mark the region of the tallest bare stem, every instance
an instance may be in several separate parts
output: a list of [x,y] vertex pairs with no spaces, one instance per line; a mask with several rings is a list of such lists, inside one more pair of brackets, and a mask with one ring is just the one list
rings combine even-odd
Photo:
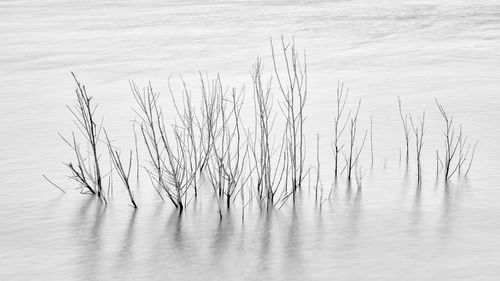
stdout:
[[303,110],[305,105],[307,94],[307,70],[306,57],[305,52],[301,63],[300,55],[296,49],[294,41],[286,43],[282,36],[281,44],[283,59],[283,68],[281,76],[277,64],[277,58],[272,40],[271,45],[272,56],[275,74],[278,82],[280,92],[282,93],[284,99],[282,108],[286,121],[285,129],[286,133],[285,141],[289,156],[288,163],[293,195],[297,189],[301,187],[304,172],[305,140],[303,129],[305,118]]

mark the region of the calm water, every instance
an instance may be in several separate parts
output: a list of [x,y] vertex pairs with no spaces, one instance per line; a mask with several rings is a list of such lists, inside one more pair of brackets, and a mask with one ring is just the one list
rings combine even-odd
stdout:
[[[2,121],[0,151],[0,280],[221,280],[493,280],[499,275],[500,247],[497,241],[500,234],[500,173],[500,131],[497,123],[500,118],[500,4],[496,1],[407,1],[403,4],[392,1],[264,1],[91,1],[12,1],[2,0],[0,4],[0,112]],[[133,99],[127,82],[131,78],[141,85],[150,80],[158,91],[167,93],[167,78],[182,75],[196,94],[198,70],[221,74],[227,84],[241,86],[249,81],[249,69],[259,55],[270,70],[269,37],[278,38],[282,34],[295,37],[298,47],[308,50],[309,88],[307,131],[311,145],[317,132],[321,135],[322,182],[325,192],[330,192],[332,167],[329,139],[332,134],[334,91],[338,80],[344,80],[351,89],[353,99],[362,98],[361,126],[367,127],[373,115],[375,163],[371,169],[368,154],[364,155],[362,188],[347,185],[341,179],[324,205],[315,204],[314,192],[303,188],[296,205],[287,204],[279,210],[261,213],[255,204],[243,210],[237,206],[219,220],[210,188],[206,187],[180,218],[170,205],[156,198],[147,183],[135,186],[140,210],[135,212],[127,204],[126,195],[118,192],[107,207],[75,191],[61,162],[72,157],[55,132],[68,134],[73,126],[65,105],[72,103],[74,86],[69,71],[75,71],[98,101],[108,129],[124,148],[133,145],[131,126]],[[480,141],[471,173],[467,179],[453,179],[447,186],[435,177],[434,151],[440,147],[443,123],[434,104],[436,96],[455,117],[471,139]],[[399,163],[399,150],[403,144],[396,101],[400,95],[407,110],[417,114],[425,110],[428,118],[424,148],[424,184],[417,188],[413,165],[407,172]],[[42,173],[69,190],[63,195],[43,180]]]

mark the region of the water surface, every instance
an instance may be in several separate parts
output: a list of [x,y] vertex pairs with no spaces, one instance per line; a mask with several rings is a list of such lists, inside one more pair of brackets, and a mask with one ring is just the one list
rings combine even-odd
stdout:
[[[25,1],[0,2],[0,92],[1,98],[0,191],[0,280],[86,280],[164,280],[274,279],[279,280],[493,280],[499,273],[500,248],[496,240],[500,233],[498,188],[500,161],[500,133],[497,123],[500,117],[500,53],[500,5],[495,1],[408,1],[402,3],[390,1],[115,1]],[[180,217],[171,206],[155,197],[147,183],[135,187],[140,208],[136,213],[127,204],[126,197],[119,191],[107,207],[74,190],[62,163],[72,157],[55,132],[68,134],[73,126],[65,105],[72,104],[74,85],[69,72],[74,70],[98,101],[107,127],[123,148],[133,144],[131,125],[133,100],[127,80],[134,79],[140,86],[151,80],[157,90],[167,94],[167,78],[182,75],[196,96],[198,71],[222,75],[225,83],[239,87],[249,82],[249,71],[257,56],[263,57],[267,71],[271,68],[269,38],[279,39],[282,34],[294,37],[299,48],[308,50],[309,90],[307,130],[311,145],[317,132],[321,135],[322,182],[327,193],[331,187],[332,165],[329,140],[332,134],[334,93],[338,81],[342,79],[351,89],[352,99],[363,98],[360,123],[366,128],[373,115],[375,162],[371,169],[368,155],[364,156],[362,189],[355,184],[350,188],[340,179],[329,200],[320,205],[315,202],[313,190],[303,189],[295,205],[287,204],[280,210],[262,213],[256,205],[247,207],[243,218],[241,208],[236,207],[220,221],[208,186]],[[438,98],[472,139],[480,141],[471,174],[467,179],[454,179],[446,185],[435,177],[434,151],[440,147],[443,125],[433,99]],[[424,154],[424,182],[419,189],[411,165],[408,174],[399,162],[399,151],[404,145],[396,103],[398,95],[402,98],[406,109],[416,114],[425,110],[428,118]],[[44,173],[69,191],[63,195],[41,178]]]

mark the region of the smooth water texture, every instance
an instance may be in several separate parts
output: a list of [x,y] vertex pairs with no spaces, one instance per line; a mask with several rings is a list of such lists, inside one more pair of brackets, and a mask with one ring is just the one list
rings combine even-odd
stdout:
[[[352,1],[12,1],[0,1],[0,139],[0,280],[268,280],[494,280],[500,273],[499,219],[500,121],[500,2],[491,1]],[[195,95],[199,94],[198,71],[221,75],[225,84],[246,88],[247,102],[252,103],[249,71],[257,56],[263,57],[266,71],[271,71],[269,37],[277,44],[280,36],[294,37],[298,47],[307,51],[309,78],[309,97],[307,107],[308,164],[315,165],[315,135],[320,133],[321,176],[325,195],[332,192],[328,200],[317,203],[314,190],[304,186],[294,205],[290,201],[279,210],[261,211],[255,203],[242,210],[240,201],[220,221],[210,187],[206,186],[180,217],[169,203],[156,198],[143,172],[140,185],[134,185],[139,208],[135,213],[130,207],[118,181],[114,184],[117,194],[106,207],[75,190],[62,163],[71,160],[71,154],[56,133],[69,134],[74,126],[65,105],[73,102],[75,86],[69,71],[75,72],[100,104],[99,114],[104,117],[105,126],[124,149],[132,146],[133,99],[128,82],[131,78],[142,87],[149,81],[164,95],[165,107],[169,106],[167,78],[178,81],[181,74]],[[360,125],[367,129],[372,115],[375,162],[371,168],[367,147],[363,156],[361,188],[356,182],[350,188],[342,178],[333,187],[330,143],[332,135],[335,90],[339,79],[350,87],[352,104],[361,97]],[[435,177],[435,149],[442,149],[443,122],[433,100],[437,97],[472,141],[480,140],[469,178],[453,178],[448,185]],[[417,114],[425,110],[427,118],[424,152],[424,181],[420,189],[416,183],[413,161],[407,171],[399,159],[400,149],[405,149],[397,107],[397,96],[402,98],[405,110]],[[41,178],[44,173],[68,191],[64,195]]]

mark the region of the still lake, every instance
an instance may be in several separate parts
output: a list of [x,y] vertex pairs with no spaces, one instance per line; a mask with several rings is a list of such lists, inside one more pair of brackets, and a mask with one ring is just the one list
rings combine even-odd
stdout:
[[[432,280],[494,280],[500,273],[500,187],[500,126],[500,3],[496,1],[315,1],[24,1],[0,0],[0,280]],[[304,186],[295,204],[289,202],[280,209],[266,212],[253,205],[243,211],[237,206],[219,220],[211,189],[208,185],[180,217],[169,203],[156,198],[143,172],[141,184],[134,185],[139,208],[135,213],[121,192],[106,206],[75,190],[63,163],[73,157],[56,132],[69,135],[74,125],[65,104],[73,104],[75,86],[69,71],[74,71],[99,103],[99,113],[121,148],[132,147],[133,98],[128,81],[133,80],[142,87],[150,80],[157,91],[164,93],[165,107],[169,108],[168,79],[184,78],[195,96],[199,94],[198,73],[220,74],[225,84],[245,88],[251,106],[252,85],[249,72],[258,55],[269,73],[272,67],[269,37],[278,42],[281,35],[294,38],[298,48],[307,52],[309,92],[307,107],[308,164],[315,165],[315,136],[320,133],[321,180],[326,194],[333,187],[331,146],[336,83],[343,81],[349,88],[353,105],[361,97],[360,125],[366,129],[373,117],[374,163],[371,167],[367,146],[362,159],[363,185],[349,188],[341,177],[328,200],[318,205],[313,189]],[[435,151],[442,148],[443,121],[433,99],[438,98],[471,140],[479,143],[469,177],[455,177],[446,185],[435,173]],[[413,161],[407,171],[399,160],[404,139],[396,103],[399,95],[406,111],[427,116],[423,159],[424,171],[422,187],[417,186]],[[67,190],[64,195],[44,180],[42,173]]]

